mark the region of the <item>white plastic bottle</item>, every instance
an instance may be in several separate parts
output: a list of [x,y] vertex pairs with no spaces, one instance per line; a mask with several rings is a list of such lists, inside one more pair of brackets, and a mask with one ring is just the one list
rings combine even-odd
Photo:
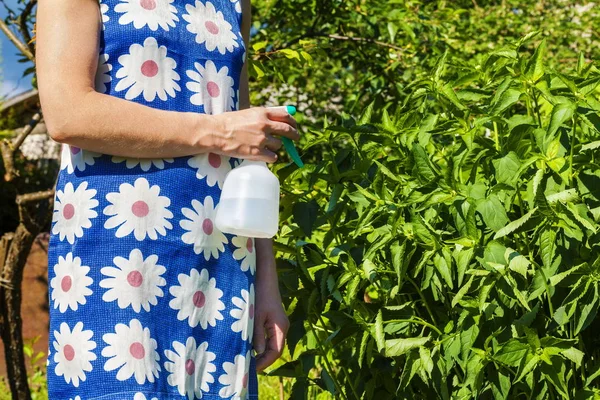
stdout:
[[[279,220],[279,207],[280,187],[278,178],[270,171],[265,162],[244,160],[241,164],[229,172],[226,176],[217,210],[215,223],[219,230],[226,233],[255,238],[271,238],[277,233]],[[291,140],[286,138],[282,138],[285,146],[294,161],[300,167],[304,166]],[[293,116],[296,111],[294,106],[287,106],[288,112]]]
[[257,238],[271,238],[277,233],[278,227],[280,186],[277,178],[268,168],[265,162],[244,160],[240,165],[228,173],[222,191],[215,221],[217,228],[223,232],[243,236]]

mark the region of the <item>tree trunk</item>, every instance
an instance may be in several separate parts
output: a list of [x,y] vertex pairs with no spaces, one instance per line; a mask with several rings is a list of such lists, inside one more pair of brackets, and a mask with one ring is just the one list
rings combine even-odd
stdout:
[[22,321],[20,313],[21,303],[21,286],[25,264],[37,232],[30,232],[22,222],[15,232],[7,251],[4,266],[1,272],[0,297],[0,331],[5,349],[5,358],[7,369],[9,385],[13,394],[13,400],[31,400],[30,390],[28,384],[23,348]]

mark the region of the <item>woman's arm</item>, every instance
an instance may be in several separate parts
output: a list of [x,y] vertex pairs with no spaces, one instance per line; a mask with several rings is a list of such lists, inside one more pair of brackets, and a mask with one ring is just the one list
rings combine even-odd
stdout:
[[[258,354],[256,366],[257,370],[261,371],[273,364],[282,354],[285,343],[285,339],[289,326],[289,322],[283,306],[280,295],[272,239],[255,239],[255,246],[257,266],[255,282],[255,294],[254,347]],[[250,108],[248,77],[248,63],[246,62],[242,71],[240,83],[240,108]],[[251,24],[251,13],[250,0],[242,0],[242,8],[243,18],[242,35],[246,44],[246,49],[249,49],[249,36]],[[281,147],[280,140],[277,146]]]
[[271,135],[280,135],[298,139],[298,134],[295,128],[295,121],[282,110],[270,110],[266,108],[255,108],[212,116],[193,112],[181,112],[160,110],[134,102],[99,93],[94,90],[95,73],[97,68],[101,25],[101,16],[97,0],[39,0],[36,24],[36,66],[41,105],[49,132],[53,139],[92,151],[119,156],[144,158],[185,156],[210,151],[226,155],[270,162],[276,159],[275,152],[281,143]]

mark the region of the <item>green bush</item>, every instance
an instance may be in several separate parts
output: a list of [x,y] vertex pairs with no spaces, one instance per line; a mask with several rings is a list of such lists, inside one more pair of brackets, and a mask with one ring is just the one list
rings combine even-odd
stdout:
[[276,166],[283,187],[282,226],[276,247],[285,257],[280,261],[281,283],[291,322],[288,344],[294,359],[271,373],[296,377],[292,398],[304,398],[308,387],[314,384],[342,399],[467,399],[471,398],[584,399],[600,397],[600,321],[595,317],[599,306],[600,256],[600,133],[599,70],[580,56],[572,69],[546,67],[546,41],[541,42],[533,54],[524,50],[537,35],[533,34],[470,59],[462,51],[445,51],[430,70],[407,85],[400,102],[381,101],[370,105],[359,120],[348,118],[341,123],[310,132],[304,145],[305,157],[316,161],[299,170],[293,165]]

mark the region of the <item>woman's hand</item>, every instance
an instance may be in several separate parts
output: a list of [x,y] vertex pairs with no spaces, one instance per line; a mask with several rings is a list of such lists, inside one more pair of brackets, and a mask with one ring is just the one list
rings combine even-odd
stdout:
[[238,111],[224,113],[214,116],[221,128],[213,134],[215,152],[232,157],[269,162],[274,162],[278,159],[275,152],[281,148],[283,141],[273,136],[282,136],[298,141],[299,136],[295,119],[287,112],[286,107],[274,107],[270,108],[260,107],[254,107]]
[[282,304],[273,254],[271,241],[256,239],[257,269],[255,284],[255,310],[253,344],[257,353],[256,360],[256,367],[258,371],[262,371],[274,363],[282,354],[289,325],[288,319]]

